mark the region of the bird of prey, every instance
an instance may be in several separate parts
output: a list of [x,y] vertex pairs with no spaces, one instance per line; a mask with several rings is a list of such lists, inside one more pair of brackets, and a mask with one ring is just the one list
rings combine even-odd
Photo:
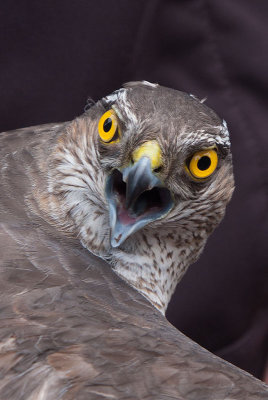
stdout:
[[0,400],[158,399],[221,400],[267,399],[268,388],[261,382],[203,349],[172,327],[163,315],[176,285],[189,265],[197,259],[208,237],[222,218],[234,188],[229,137],[226,123],[194,96],[143,81],[130,83],[94,104],[81,116],[70,122],[40,126],[1,133],[0,138],[0,213],[0,283],[1,287],[0,340]]

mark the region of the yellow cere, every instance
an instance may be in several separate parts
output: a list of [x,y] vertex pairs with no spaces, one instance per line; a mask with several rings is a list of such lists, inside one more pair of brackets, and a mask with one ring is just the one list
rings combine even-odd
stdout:
[[162,156],[160,147],[157,141],[153,140],[152,141],[148,141],[144,143],[139,147],[132,153],[133,161],[136,162],[142,157],[148,157],[151,161],[151,166],[152,170],[159,168],[162,164]]
[[119,141],[120,137],[118,122],[116,114],[113,109],[109,110],[103,114],[99,121],[98,125],[98,129],[99,135],[102,141],[106,143],[114,143]]
[[195,153],[191,159],[189,166],[189,170],[193,177],[197,178],[202,179],[209,177],[215,170],[217,166],[218,162],[218,157],[217,152],[213,149],[206,149],[208,150],[203,150]]

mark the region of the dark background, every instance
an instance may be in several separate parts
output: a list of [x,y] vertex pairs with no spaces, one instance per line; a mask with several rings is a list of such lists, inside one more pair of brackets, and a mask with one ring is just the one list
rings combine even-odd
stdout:
[[37,124],[70,120],[82,113],[88,96],[96,100],[118,88],[126,81],[144,79],[191,93],[201,98],[207,97],[207,104],[228,122],[231,136],[236,186],[236,190],[224,221],[212,236],[201,258],[188,272],[178,287],[168,310],[168,319],[188,336],[215,353],[259,377],[263,377],[268,352],[267,277],[267,232],[265,228],[266,206],[265,187],[267,176],[265,165],[267,158],[266,146],[268,132],[268,4],[267,0],[224,0],[172,0],[161,1],[145,0],[125,1],[53,0],[2,1],[0,9],[0,131],[14,129]]

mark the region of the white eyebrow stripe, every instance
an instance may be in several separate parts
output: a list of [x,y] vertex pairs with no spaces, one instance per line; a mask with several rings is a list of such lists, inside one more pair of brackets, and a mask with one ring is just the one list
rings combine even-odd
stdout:
[[[226,122],[221,125],[215,126],[210,126],[200,129],[191,132],[186,130],[177,136],[176,142],[176,146],[178,146],[178,148],[182,148],[187,149],[196,147],[197,148],[203,148],[210,147],[214,145],[216,146],[218,145],[229,149],[230,145],[229,133],[228,131]],[[208,131],[212,129],[212,133]]]
[[126,89],[122,88],[120,89],[115,91],[109,95],[105,97],[104,96],[104,101],[108,103],[112,103],[117,101],[120,100],[120,99],[126,91]]

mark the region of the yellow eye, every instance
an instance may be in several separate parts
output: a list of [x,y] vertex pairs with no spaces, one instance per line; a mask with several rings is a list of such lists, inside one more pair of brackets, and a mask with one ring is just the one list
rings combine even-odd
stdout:
[[207,178],[209,176],[214,172],[217,166],[218,162],[218,157],[217,152],[213,149],[209,149],[201,151],[195,153],[191,159],[189,165],[189,170],[193,177],[201,179]]
[[98,125],[98,129],[99,135],[102,141],[106,143],[117,142],[118,142],[120,138],[120,134],[117,117],[114,111],[114,110],[111,109],[109,110],[103,114],[99,121]]

